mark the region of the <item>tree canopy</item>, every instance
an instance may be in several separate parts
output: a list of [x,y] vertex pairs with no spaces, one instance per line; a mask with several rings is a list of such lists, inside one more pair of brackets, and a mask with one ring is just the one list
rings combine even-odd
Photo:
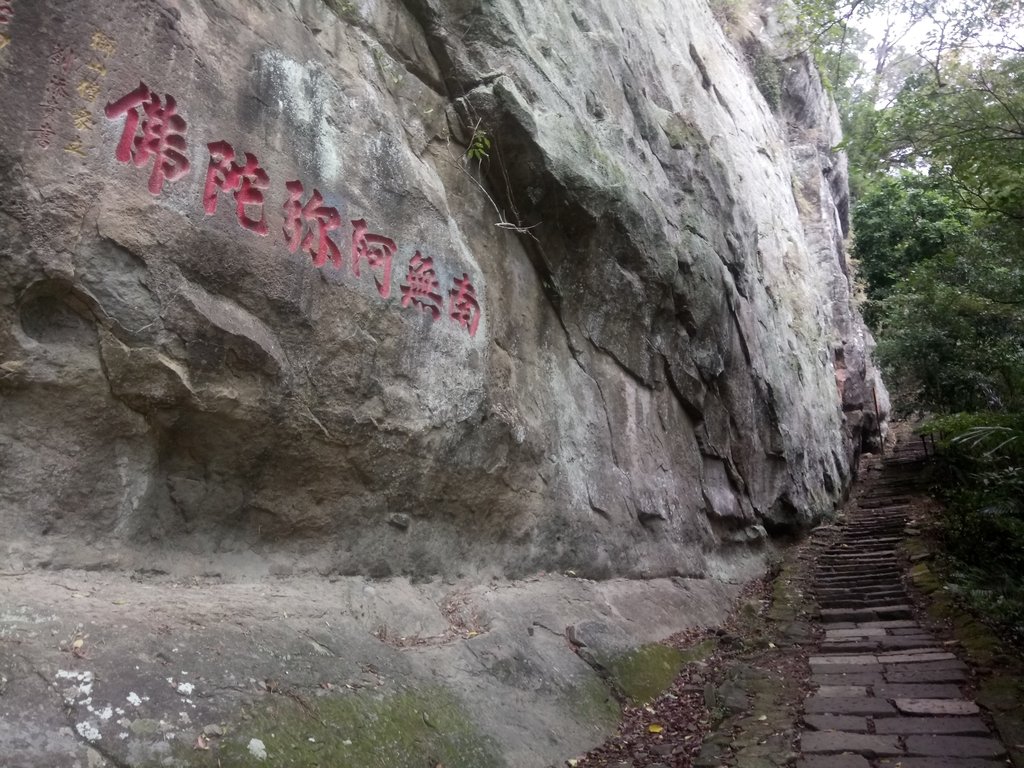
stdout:
[[1024,362],[1024,47],[1020,11],[1014,2],[1000,0],[794,0],[794,50],[811,50],[839,105],[846,136],[843,147],[850,157],[854,240],[853,251],[866,295],[865,316],[879,338],[879,353],[899,403],[934,412],[1023,409]]

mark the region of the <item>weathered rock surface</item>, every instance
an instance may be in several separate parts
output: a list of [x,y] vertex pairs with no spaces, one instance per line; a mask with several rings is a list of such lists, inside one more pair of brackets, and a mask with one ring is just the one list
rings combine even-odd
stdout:
[[195,579],[182,583],[163,577],[69,570],[0,577],[0,763],[6,768],[152,768],[248,768],[258,764],[247,748],[253,738],[264,744],[267,765],[422,768],[429,758],[450,768],[538,768],[560,763],[602,741],[618,725],[619,705],[602,676],[570,646],[569,636],[606,661],[621,659],[624,651],[657,641],[683,627],[720,623],[739,587],[711,580],[659,579],[590,581],[561,576],[479,585],[305,576],[270,581]]
[[[829,512],[850,478],[851,459],[874,430],[869,338],[851,303],[842,250],[848,203],[836,114],[805,59],[778,60],[753,35],[734,46],[700,0],[659,0],[639,14],[630,2],[596,0],[559,6],[534,0],[144,1],[14,2],[0,55],[4,105],[0,112],[0,520],[11,565],[143,567],[174,572],[313,570],[378,577],[493,572],[511,576],[564,568],[594,578],[729,575],[768,532]],[[431,286],[422,259],[430,258],[438,284]]]

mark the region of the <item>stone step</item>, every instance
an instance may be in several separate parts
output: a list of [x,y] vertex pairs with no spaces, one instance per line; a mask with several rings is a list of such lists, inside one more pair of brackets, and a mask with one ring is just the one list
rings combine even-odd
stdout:
[[907,755],[915,755],[945,757],[994,758],[1003,757],[1006,753],[1005,747],[996,739],[989,737],[966,736],[958,735],[910,735],[905,738]]
[[866,757],[905,755],[897,736],[885,735],[849,733],[841,731],[812,731],[801,734],[800,745],[802,752],[809,754],[835,754],[847,752],[856,753]]
[[918,639],[908,636],[894,637],[856,639],[845,639],[825,640],[821,645],[821,649],[827,649],[831,652],[836,652],[842,649],[861,652],[900,650],[915,650],[925,648],[933,648],[934,639],[929,636]]
[[978,705],[973,701],[962,699],[947,699],[929,698],[925,699],[907,698],[895,698],[893,704],[901,714],[908,715],[943,716],[977,715],[980,711]]
[[883,584],[874,584],[861,587],[838,587],[830,585],[813,587],[813,593],[820,598],[850,597],[867,598],[873,597],[884,598],[899,596],[906,598],[906,590]]
[[940,684],[936,683],[918,684],[887,684],[873,685],[873,693],[876,697],[888,699],[902,698],[957,699],[963,695],[958,685],[949,683]]
[[836,609],[821,609],[820,614],[822,623],[843,622],[851,621],[856,622],[880,620],[911,619],[913,612],[910,605],[885,606],[884,607],[851,609],[842,608]]
[[856,588],[859,583],[865,586],[878,586],[886,584],[903,584],[901,574],[895,573],[884,573],[876,574],[839,571],[841,572],[823,572],[817,575],[813,583],[817,585],[831,585],[848,586]]
[[[825,731],[843,731],[857,733],[866,733],[868,729],[868,722],[866,717],[853,715],[804,715],[804,724],[812,730]],[[885,718],[885,720],[897,720],[902,718]]]
[[871,575],[875,577],[885,574],[897,579],[902,577],[901,568],[895,563],[883,563],[875,566],[869,563],[820,563],[816,569],[817,573],[822,575],[832,573],[851,575]]
[[874,722],[875,733],[900,735],[929,734],[939,735],[944,734],[988,735],[989,731],[987,726],[979,717],[895,717],[893,718],[881,718]]
[[877,596],[845,597],[819,597],[818,602],[819,606],[825,609],[852,608],[861,608],[881,606],[893,606],[906,604],[907,596],[902,593],[892,597]]
[[859,715],[869,715],[878,717],[891,716],[896,716],[897,712],[893,704],[885,700],[871,697],[824,697],[813,695],[804,700],[804,709],[806,714]]
[[957,683],[968,679],[965,670],[956,668],[926,669],[913,665],[900,665],[896,667],[887,669],[884,674],[885,680],[889,683]]
[[861,497],[857,502],[858,507],[862,509],[876,509],[882,507],[909,507],[912,500],[909,496],[903,495],[895,495],[876,498],[867,498]]

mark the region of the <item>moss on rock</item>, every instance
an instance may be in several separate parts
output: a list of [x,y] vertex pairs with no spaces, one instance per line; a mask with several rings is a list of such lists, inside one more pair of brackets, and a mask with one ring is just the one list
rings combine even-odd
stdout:
[[[473,723],[470,715],[448,690],[433,688],[380,697],[368,694],[334,695],[303,699],[304,704],[289,696],[271,696],[246,711],[217,749],[204,755],[205,762],[193,762],[192,765],[225,768],[250,768],[256,766],[273,766],[277,768],[421,768],[440,764],[450,768],[503,768],[507,765],[498,754],[495,744]],[[260,759],[249,752],[250,739],[259,739],[265,747],[266,759]]]
[[636,703],[647,703],[668,688],[678,674],[684,662],[688,660],[682,651],[656,642],[642,647],[618,657],[606,664],[613,681],[627,698]]

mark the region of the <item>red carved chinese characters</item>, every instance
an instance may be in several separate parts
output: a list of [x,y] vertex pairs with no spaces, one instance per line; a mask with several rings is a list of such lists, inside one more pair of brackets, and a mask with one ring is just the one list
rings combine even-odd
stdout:
[[410,261],[405,283],[399,287],[402,294],[401,307],[413,306],[432,315],[432,319],[436,320],[440,317],[443,301],[439,291],[439,282],[433,267],[433,259],[429,257],[423,258],[418,250]]
[[454,278],[454,288],[449,292],[450,300],[450,317],[469,332],[470,337],[474,337],[479,323],[481,312],[475,290],[466,273],[464,273],[462,278]]
[[382,277],[378,277],[375,271],[374,277],[379,293],[383,298],[387,298],[390,294],[393,255],[397,249],[396,243],[391,239],[381,235],[368,233],[365,219],[353,221],[352,260],[353,271],[356,277],[360,277],[360,262],[364,257],[371,269],[382,271]]
[[[269,187],[269,177],[260,166],[255,156],[250,153],[244,153],[245,161],[244,165],[234,164],[235,152],[228,142],[221,141],[208,144],[210,160],[207,172],[203,198],[204,208],[208,216],[216,213],[218,191],[233,192],[236,202],[236,213],[240,225],[262,236],[267,236],[268,230],[263,209],[264,203],[263,191]],[[247,214],[247,206],[257,206],[259,219],[250,218]]]
[[13,3],[9,0],[0,0],[0,25],[8,26],[13,19],[14,13]]
[[164,102],[141,81],[139,87],[120,99],[106,105],[105,114],[110,120],[124,115],[125,124],[116,152],[117,159],[122,162],[132,161],[136,167],[142,167],[152,160],[153,164],[148,186],[150,194],[159,195],[165,181],[175,182],[188,172],[190,165],[184,154],[186,147],[184,135],[187,127],[184,119],[177,114],[175,100],[167,94]]
[[[297,180],[285,183],[290,199],[284,204],[285,218],[283,230],[289,250],[294,253],[299,246],[311,256],[315,267],[323,267],[329,257],[336,268],[341,268],[342,258],[338,247],[329,236],[328,233],[339,228],[341,223],[340,216],[336,208],[323,206],[323,198],[315,188],[308,202],[302,206],[303,184]],[[307,231],[307,222],[311,225]]]

